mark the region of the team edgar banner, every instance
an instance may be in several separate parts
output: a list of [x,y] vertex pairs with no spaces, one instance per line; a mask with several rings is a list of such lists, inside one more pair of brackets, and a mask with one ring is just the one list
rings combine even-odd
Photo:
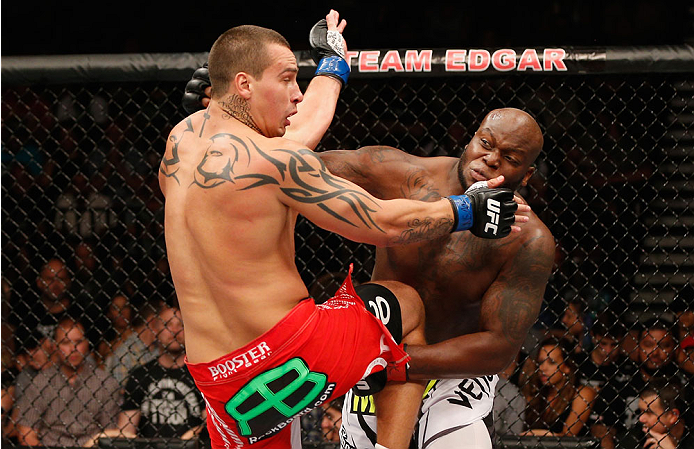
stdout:
[[550,72],[555,71],[566,72],[569,59],[566,48],[537,48],[518,49],[505,48],[496,50],[480,49],[417,49],[348,51],[346,57],[353,73],[390,73],[417,74],[472,72],[492,72],[527,71]]
[[[567,75],[597,73],[694,73],[694,45],[643,47],[579,47],[559,46],[487,49],[482,48],[406,49],[378,49],[350,50],[347,55],[352,72],[351,77],[408,76],[453,76],[521,74],[552,74]],[[206,61],[208,52],[194,53],[145,53],[137,54],[16,56],[2,57],[2,81],[7,85],[70,83],[121,81],[140,81],[145,75],[149,80],[170,81],[187,81],[193,71]],[[299,76],[303,79],[310,78],[317,67],[308,50],[295,51],[300,70]]]
[[[385,75],[424,76],[439,75],[443,76],[480,74],[486,76],[512,73],[537,74],[623,73],[668,72],[694,72],[694,46],[678,46],[640,47],[565,47],[557,46],[547,47],[487,49],[479,48],[417,49],[381,49],[348,51],[346,56],[352,70],[352,76],[379,74]],[[308,52],[297,52],[300,67],[316,67]]]

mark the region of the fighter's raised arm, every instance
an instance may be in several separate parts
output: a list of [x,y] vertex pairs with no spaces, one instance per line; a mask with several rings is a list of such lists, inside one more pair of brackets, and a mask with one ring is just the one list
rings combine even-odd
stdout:
[[[312,51],[312,56],[317,65],[317,69],[304,94],[304,99],[297,107],[297,113],[293,116],[292,125],[288,127],[284,137],[314,150],[332,121],[340,92],[347,84],[350,68],[345,58],[347,51],[347,44],[343,36],[347,23],[344,19],[340,20],[339,13],[331,9],[327,16],[314,25],[308,35]],[[191,114],[210,105],[211,87],[207,62],[196,70],[186,85],[182,102],[184,109]]]
[[309,33],[309,42],[311,46],[313,58],[317,65],[317,69],[304,94],[304,99],[298,106],[298,110],[284,137],[306,146],[311,149],[315,149],[333,120],[338,98],[341,91],[346,86],[350,72],[350,67],[346,60],[347,44],[343,36],[347,21],[340,20],[338,11],[331,10],[325,19],[316,23]]

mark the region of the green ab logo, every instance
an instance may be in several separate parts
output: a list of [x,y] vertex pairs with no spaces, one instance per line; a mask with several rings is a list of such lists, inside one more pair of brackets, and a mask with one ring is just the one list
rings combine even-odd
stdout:
[[[266,431],[273,426],[299,413],[308,406],[313,407],[317,398],[324,393],[327,382],[327,376],[321,373],[311,372],[305,362],[299,358],[293,358],[281,365],[255,377],[235,394],[225,405],[226,412],[238,422],[241,436],[257,435]],[[254,421],[252,429],[250,421]]]

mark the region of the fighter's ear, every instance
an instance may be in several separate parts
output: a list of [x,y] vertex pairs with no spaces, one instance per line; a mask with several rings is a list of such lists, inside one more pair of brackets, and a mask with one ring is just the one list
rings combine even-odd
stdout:
[[536,166],[530,166],[527,171],[522,180],[521,184],[522,186],[526,186],[529,180],[532,176],[536,170]]
[[253,81],[253,77],[245,72],[238,72],[234,78],[233,82],[236,90],[241,97],[247,100],[250,99],[251,93],[252,92],[251,85]]
[[461,151],[461,156],[465,154],[468,149],[468,145],[467,143],[464,147],[462,153]]

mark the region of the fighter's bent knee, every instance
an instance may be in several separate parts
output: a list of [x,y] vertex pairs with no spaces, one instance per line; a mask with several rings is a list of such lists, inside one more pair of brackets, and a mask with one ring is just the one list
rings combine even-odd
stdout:
[[[355,291],[365,303],[367,309],[384,324],[396,342],[401,343],[403,338],[403,320],[401,302],[406,306],[411,299],[402,300],[402,296],[407,296],[411,294],[403,291],[404,284],[389,282],[384,284],[369,282],[356,287]],[[386,369],[371,374],[356,384],[353,390],[356,396],[369,396],[377,393],[383,389],[388,379]]]
[[402,314],[401,306],[395,293],[385,286],[377,283],[366,283],[356,287],[355,291],[364,302],[368,310],[380,320],[387,328],[396,342],[400,343],[403,337]]
[[[413,287],[398,281],[371,281],[374,283],[382,286],[386,288],[396,296],[401,308],[401,318],[403,334],[407,335],[411,332],[417,329],[423,329],[425,316],[423,303],[419,294]],[[415,344],[412,340],[410,343]]]

